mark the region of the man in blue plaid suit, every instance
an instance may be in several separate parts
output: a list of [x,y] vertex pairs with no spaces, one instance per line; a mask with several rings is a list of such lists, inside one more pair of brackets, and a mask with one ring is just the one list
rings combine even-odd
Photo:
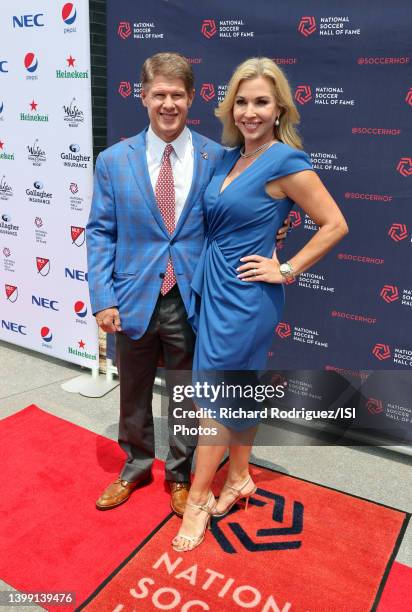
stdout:
[[[147,107],[150,123],[148,129],[109,148],[99,155],[96,163],[93,201],[87,231],[89,285],[92,308],[101,329],[109,333],[116,333],[117,364],[120,378],[120,406],[119,443],[127,455],[123,469],[115,482],[111,483],[95,504],[100,510],[112,508],[127,500],[134,488],[150,478],[154,452],[154,439],[152,409],[152,391],[159,355],[163,354],[166,371],[191,370],[195,336],[187,321],[191,279],[203,245],[204,235],[202,195],[223,152],[221,145],[187,129],[186,118],[194,96],[194,79],[191,67],[182,55],[171,53],[159,53],[145,61],[142,71],[142,102]],[[166,463],[166,478],[169,482],[172,496],[172,508],[179,516],[183,513],[189,487],[193,448],[170,432],[169,451]],[[175,203],[175,230],[169,233],[156,196],[166,144],[173,144],[170,160],[174,179]],[[163,296],[161,289],[170,257],[177,284]]]

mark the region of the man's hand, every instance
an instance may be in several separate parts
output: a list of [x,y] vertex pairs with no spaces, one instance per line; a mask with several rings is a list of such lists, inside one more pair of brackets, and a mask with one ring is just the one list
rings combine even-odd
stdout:
[[291,224],[291,220],[289,216],[284,220],[284,224],[280,227],[277,233],[276,238],[276,242],[277,246],[284,241],[290,228]]
[[104,332],[108,333],[112,333],[116,332],[121,331],[121,326],[119,313],[118,309],[113,307],[105,309],[96,313],[96,320],[99,326]]

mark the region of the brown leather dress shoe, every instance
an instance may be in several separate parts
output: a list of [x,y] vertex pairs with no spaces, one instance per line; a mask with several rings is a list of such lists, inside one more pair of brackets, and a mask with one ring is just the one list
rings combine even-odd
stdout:
[[190,488],[190,482],[175,482],[169,481],[169,483],[171,494],[171,502],[170,504],[172,509],[178,516],[182,517],[185,509],[188,495]]
[[130,482],[123,480],[120,477],[108,486],[100,497],[96,502],[96,508],[100,510],[107,510],[118,506],[126,501],[138,483],[136,482]]

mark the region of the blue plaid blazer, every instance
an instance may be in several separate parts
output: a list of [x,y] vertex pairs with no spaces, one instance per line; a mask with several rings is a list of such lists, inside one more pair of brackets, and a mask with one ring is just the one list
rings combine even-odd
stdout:
[[218,162],[222,157],[225,149],[211,140],[192,131],[194,151],[194,173],[190,191],[174,233],[170,236],[165,226],[154,195],[147,166],[146,153],[146,129],[137,135],[114,145],[101,153],[96,162],[92,206],[86,230],[88,259],[88,277],[91,302],[93,313],[111,307],[117,307],[120,312],[122,330],[133,339],[139,339],[146,330],[158,298],[169,255],[172,259],[179,289],[187,311],[189,306],[190,285],[195,267],[202,249],[204,237],[203,194]]

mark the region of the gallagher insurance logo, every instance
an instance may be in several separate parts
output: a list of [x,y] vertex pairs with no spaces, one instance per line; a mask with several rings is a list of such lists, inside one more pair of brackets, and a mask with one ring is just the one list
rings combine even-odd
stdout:
[[300,85],[296,88],[295,95],[295,99],[299,104],[303,105],[307,103],[311,100],[312,100],[312,94],[311,87],[308,85]]
[[302,17],[298,25],[298,32],[304,36],[305,37],[307,37],[313,34],[316,30],[316,21],[314,16],[302,16]]
[[18,290],[17,286],[13,286],[8,284],[5,284],[5,289],[6,299],[11,302],[14,303],[17,301],[18,297]]
[[45,204],[50,205],[53,197],[53,194],[44,190],[44,185],[40,180],[35,180],[32,187],[26,189],[25,192],[28,197],[28,201],[34,203]]
[[393,241],[398,242],[402,241],[408,237],[407,227],[405,224],[397,223],[393,223],[389,229],[388,234]]
[[50,270],[50,260],[45,258],[40,257],[36,257],[36,265],[38,273],[42,276],[46,276],[49,274]]
[[125,40],[130,37],[130,36],[132,32],[131,28],[130,23],[126,21],[119,22],[119,23],[117,31],[118,36],[123,40]]
[[383,361],[390,358],[391,356],[391,351],[389,345],[381,343],[376,343],[372,350],[372,353],[378,361]]
[[63,165],[68,167],[72,167],[83,168],[87,169],[89,163],[91,159],[91,155],[83,155],[80,151],[80,145],[73,143],[69,146],[70,153],[63,152],[59,155],[63,161]]
[[214,85],[211,83],[203,83],[201,87],[200,94],[201,97],[207,102],[209,102],[215,98],[216,94]]
[[285,339],[291,336],[291,328],[289,324],[285,322],[280,322],[276,327],[275,331],[278,336],[283,339]]
[[217,34],[217,30],[216,23],[214,19],[205,19],[202,23],[201,31],[204,37],[208,39],[212,38]]
[[411,176],[412,174],[412,158],[408,157],[405,157],[401,158],[397,166],[397,170],[402,176],[407,177]]
[[85,227],[71,226],[71,234],[72,244],[74,244],[78,247],[81,247],[85,242]]
[[399,298],[399,292],[397,287],[393,285],[384,285],[380,292],[380,297],[387,303],[392,303],[398,300]]
[[27,80],[37,80],[38,76],[35,74],[37,70],[38,66],[38,61],[36,55],[32,52],[28,52],[24,58],[24,67],[29,74],[25,76]]

